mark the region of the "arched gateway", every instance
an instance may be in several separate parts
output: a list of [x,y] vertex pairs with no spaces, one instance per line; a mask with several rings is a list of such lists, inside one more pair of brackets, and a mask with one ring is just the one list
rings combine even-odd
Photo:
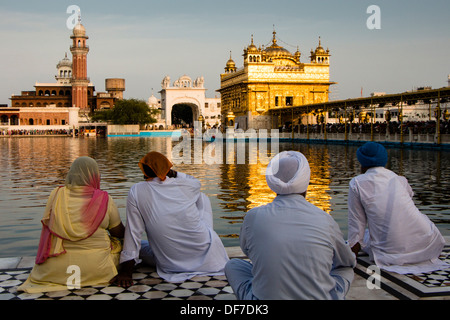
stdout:
[[185,75],[174,81],[172,87],[170,81],[170,77],[166,75],[161,84],[162,88],[161,92],[161,106],[167,127],[175,124],[188,124],[192,125],[194,121],[198,120],[200,116],[205,114],[206,90],[204,87],[204,81],[203,77],[199,77],[194,81],[186,75]]

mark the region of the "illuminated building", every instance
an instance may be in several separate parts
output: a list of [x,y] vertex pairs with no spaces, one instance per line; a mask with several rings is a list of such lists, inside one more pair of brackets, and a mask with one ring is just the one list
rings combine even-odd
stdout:
[[329,86],[331,85],[329,72],[330,64],[330,52],[322,47],[320,37],[317,49],[311,51],[310,60],[306,63],[301,62],[301,54],[299,49],[293,54],[278,44],[275,30],[271,45],[266,48],[257,48],[252,39],[250,45],[243,50],[244,66],[238,69],[231,56],[227,62],[224,73],[220,75],[221,84],[220,88],[222,108],[222,122],[228,126],[234,126],[245,130],[249,128],[260,129],[271,129],[283,125],[278,118],[271,117],[270,111],[276,109],[292,106],[324,102],[328,101]]

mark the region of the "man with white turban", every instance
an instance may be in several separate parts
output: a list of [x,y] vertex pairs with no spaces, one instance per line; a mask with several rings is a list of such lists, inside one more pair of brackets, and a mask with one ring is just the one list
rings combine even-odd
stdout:
[[308,161],[303,154],[293,151],[285,151],[275,156],[268,165],[266,172],[266,180],[270,189],[278,194],[270,204],[251,209],[247,214],[241,227],[240,238],[241,248],[251,262],[240,259],[232,259],[225,265],[225,273],[232,288],[238,299],[247,300],[328,299],[344,299],[353,279],[356,259],[350,248],[345,242],[339,227],[332,217],[306,200],[305,197],[310,178],[310,169]]
[[406,178],[398,175],[385,168],[388,158],[387,150],[380,144],[375,142],[369,142],[357,149],[357,158],[361,165],[362,174],[350,180],[348,200],[348,243],[356,254],[362,249],[378,267],[401,274],[430,272],[436,270],[450,267],[438,258],[445,244],[444,239],[435,225],[427,216],[421,213],[415,205],[412,197],[414,193]]

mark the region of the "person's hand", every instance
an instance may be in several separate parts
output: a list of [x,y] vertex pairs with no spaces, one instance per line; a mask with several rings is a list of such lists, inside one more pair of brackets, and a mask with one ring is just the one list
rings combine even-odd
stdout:
[[177,176],[177,171],[170,169],[167,175],[169,178],[176,178]]
[[132,278],[133,269],[135,264],[135,260],[130,260],[120,264],[119,268],[120,270],[118,274],[110,280],[110,283],[125,288],[130,286],[134,284]]
[[110,283],[118,286],[126,288],[133,285],[134,283],[131,275],[122,272],[118,274],[115,277],[110,280]]
[[357,257],[360,250],[361,250],[361,246],[360,243],[356,243],[351,249],[351,250],[355,255]]

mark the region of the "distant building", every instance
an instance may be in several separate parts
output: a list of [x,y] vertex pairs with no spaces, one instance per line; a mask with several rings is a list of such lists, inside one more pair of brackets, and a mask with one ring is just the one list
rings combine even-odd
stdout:
[[199,77],[193,81],[189,76],[185,75],[175,80],[171,85],[170,77],[166,76],[162,81],[161,85],[162,89],[160,92],[161,96],[160,104],[161,114],[161,119],[165,124],[165,128],[171,128],[179,126],[184,127],[192,127],[195,121],[202,121],[206,127],[218,127],[221,123],[221,103],[220,98],[206,98],[206,89],[204,86],[204,77]]
[[153,95],[153,92],[152,95],[148,100],[147,103],[150,109],[154,110],[158,110],[158,113],[153,117],[156,118],[156,122],[150,125],[150,128],[163,129],[167,128],[166,127],[165,122],[165,118],[163,117],[161,105],[161,100],[160,100]]
[[122,99],[125,88],[125,80],[117,78],[105,79],[105,87],[107,92],[95,92],[95,87],[87,75],[87,56],[89,49],[87,42],[88,37],[84,27],[79,19],[70,37],[72,41],[70,48],[72,55],[72,61],[68,58],[66,53],[64,58],[56,64],[57,72],[55,76],[56,83],[36,83],[33,91],[22,91],[20,95],[11,95],[11,107],[0,108],[0,124],[5,125],[46,126],[50,125],[55,126],[75,126],[80,122],[88,122],[89,114],[95,110],[112,108],[117,99]]
[[221,95],[221,112],[222,122],[229,126],[239,127],[245,130],[249,128],[259,129],[263,128],[268,129],[282,126],[290,120],[271,116],[271,110],[314,103],[327,102],[329,95],[329,88],[331,84],[329,71],[330,65],[330,52],[322,47],[320,37],[317,49],[311,51],[310,60],[304,63],[300,60],[301,54],[298,48],[296,52],[292,53],[278,44],[275,30],[271,45],[266,48],[257,48],[252,39],[250,45],[243,51],[244,65],[239,69],[231,57],[226,64],[224,73],[220,75],[221,85],[219,91]]

